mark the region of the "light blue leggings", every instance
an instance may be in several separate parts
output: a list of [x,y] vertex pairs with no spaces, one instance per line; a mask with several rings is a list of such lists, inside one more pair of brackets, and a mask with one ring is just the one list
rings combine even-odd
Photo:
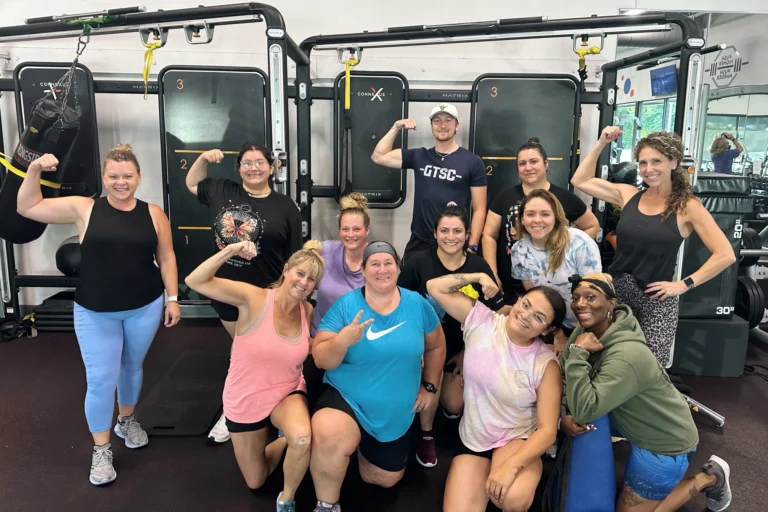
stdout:
[[117,388],[118,404],[126,406],[136,405],[140,393],[143,377],[142,363],[160,325],[164,302],[162,295],[142,308],[116,312],[96,312],[74,303],[74,320],[75,330],[86,371],[87,389],[85,400],[85,414],[89,429],[93,433],[108,431],[111,427],[114,412],[115,390]]

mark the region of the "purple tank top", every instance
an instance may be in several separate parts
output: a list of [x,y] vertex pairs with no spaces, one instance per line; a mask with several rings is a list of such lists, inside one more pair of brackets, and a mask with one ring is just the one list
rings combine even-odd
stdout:
[[324,260],[324,269],[323,276],[317,287],[317,303],[313,313],[311,336],[314,336],[323,316],[337,299],[353,289],[363,287],[364,281],[361,270],[351,271],[345,262],[343,242],[336,240],[322,241],[321,254]]

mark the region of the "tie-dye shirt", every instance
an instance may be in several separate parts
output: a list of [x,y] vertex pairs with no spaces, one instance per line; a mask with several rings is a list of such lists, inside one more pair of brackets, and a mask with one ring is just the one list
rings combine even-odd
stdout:
[[540,249],[535,247],[532,242],[530,236],[526,236],[513,246],[511,257],[512,267],[512,276],[522,281],[531,281],[534,286],[545,285],[557,290],[566,302],[566,317],[563,323],[568,328],[575,328],[577,322],[574,314],[570,306],[572,301],[571,288],[568,278],[575,274],[583,275],[602,272],[601,256],[597,244],[584,232],[576,228],[569,227],[568,232],[570,237],[561,266],[553,272],[547,272],[549,252],[545,249]]
[[476,302],[464,323],[465,352],[463,369],[464,375],[464,411],[459,428],[460,437],[465,446],[476,452],[482,452],[503,446],[515,439],[526,439],[537,429],[537,390],[549,361],[556,361],[556,355],[538,338],[528,347],[517,346],[508,339],[505,326],[507,316],[496,314],[480,302]]

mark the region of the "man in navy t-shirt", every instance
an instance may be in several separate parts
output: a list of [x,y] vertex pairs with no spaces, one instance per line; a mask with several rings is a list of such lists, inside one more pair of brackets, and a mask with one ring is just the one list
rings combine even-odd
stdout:
[[435,146],[429,149],[425,148],[402,150],[392,148],[399,131],[417,128],[415,120],[410,118],[397,121],[392,128],[379,142],[373,152],[372,159],[376,164],[395,169],[413,169],[415,181],[414,203],[410,237],[403,255],[403,261],[416,252],[434,247],[436,243],[434,236],[434,220],[438,211],[450,203],[463,207],[472,211],[469,250],[476,253],[485,222],[487,194],[485,165],[477,155],[459,146],[455,139],[459,124],[457,108],[450,104],[438,104],[432,110],[430,116],[432,133],[435,138]]

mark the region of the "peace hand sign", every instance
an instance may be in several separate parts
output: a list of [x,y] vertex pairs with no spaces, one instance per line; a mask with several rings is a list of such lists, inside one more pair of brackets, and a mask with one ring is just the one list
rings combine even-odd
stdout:
[[352,323],[344,327],[338,334],[340,340],[348,347],[357,343],[361,338],[366,327],[373,322],[373,317],[361,323],[359,323],[364,310],[360,310],[353,320]]

